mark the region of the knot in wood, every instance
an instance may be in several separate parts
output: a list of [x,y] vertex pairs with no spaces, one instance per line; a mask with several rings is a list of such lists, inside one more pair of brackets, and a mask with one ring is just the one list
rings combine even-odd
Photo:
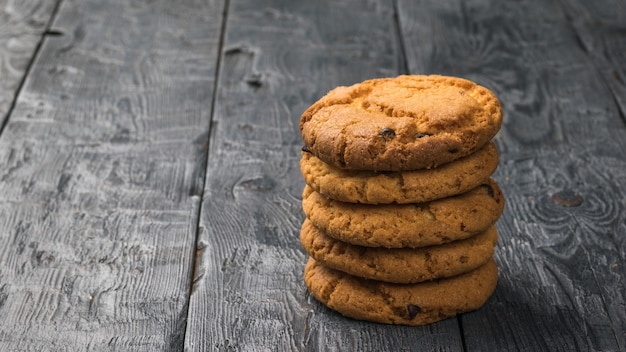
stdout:
[[580,206],[583,202],[583,197],[575,192],[571,190],[563,190],[553,194],[551,198],[552,198],[553,202],[559,205],[566,207],[575,207]]

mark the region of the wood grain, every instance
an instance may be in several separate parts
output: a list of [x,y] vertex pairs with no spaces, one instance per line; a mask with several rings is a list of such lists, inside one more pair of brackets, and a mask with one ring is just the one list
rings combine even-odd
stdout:
[[393,7],[386,1],[312,1],[308,2],[235,0],[230,2],[217,93],[199,235],[199,264],[192,295],[185,346],[188,350],[369,351],[422,349],[426,350],[457,351],[462,349],[457,321],[451,320],[421,328],[395,327],[356,321],[344,318],[321,305],[307,293],[302,274],[307,258],[297,238],[302,221],[301,196],[304,185],[299,169],[301,142],[298,127],[300,113],[334,86],[351,84],[371,77],[396,75],[401,69],[400,51],[394,25]]
[[[458,1],[399,1],[400,23],[407,53],[407,63],[412,73],[432,72],[467,77],[493,89],[502,101],[505,112],[503,127],[496,140],[501,153],[501,165],[495,175],[507,199],[507,207],[499,224],[500,244],[495,253],[501,270],[499,285],[494,296],[482,310],[462,316],[465,346],[469,349],[540,351],[603,351],[624,349],[626,327],[624,269],[626,226],[626,190],[626,132],[615,97],[620,90],[596,69],[599,60],[579,38],[589,38],[570,22],[572,10],[565,11],[560,4],[538,1],[509,2],[489,1],[462,2]],[[624,66],[615,50],[601,52],[619,73]],[[563,199],[577,197],[583,201],[577,206],[564,206]],[[620,38],[605,38],[602,43],[612,43]]]
[[580,45],[592,60],[596,68],[602,76],[620,109],[620,113],[624,123],[626,123],[626,66],[622,63],[626,62],[626,3],[619,1],[603,0],[599,1],[561,0],[564,11],[576,34]]
[[10,119],[0,139],[0,242],[6,244],[0,250],[0,351],[41,350],[86,351],[115,350],[151,351],[180,350],[183,341],[193,266],[198,215],[207,153],[208,133],[223,2],[217,1],[75,1],[65,0],[51,29],[59,35],[47,37],[24,85]]
[[42,40],[44,32],[46,31],[58,1],[31,0],[27,1],[11,0],[0,0],[0,131],[5,121],[13,103],[20,85],[32,60],[38,46]]

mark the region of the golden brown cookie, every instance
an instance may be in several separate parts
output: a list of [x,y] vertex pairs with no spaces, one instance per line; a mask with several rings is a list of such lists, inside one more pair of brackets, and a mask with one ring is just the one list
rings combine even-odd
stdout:
[[504,208],[504,198],[500,189],[496,182],[490,179],[483,184],[466,193],[426,203],[373,205],[341,202],[327,198],[314,191],[309,187],[304,188],[302,206],[305,214],[310,221],[327,235],[344,242],[369,247],[403,248],[405,247],[414,248],[445,243],[470,237],[487,230],[498,220]]
[[498,277],[498,269],[493,259],[477,269],[455,277],[413,284],[395,284],[359,278],[339,271],[327,268],[310,257],[304,272],[304,279],[310,293],[323,304],[345,316],[357,319],[389,324],[422,325],[442,320],[464,312],[475,310],[483,306],[496,288]]
[[301,229],[300,238],[302,245],[311,257],[327,267],[360,277],[394,283],[414,283],[462,274],[473,270],[484,264],[492,258],[497,240],[497,231],[495,226],[480,234],[464,240],[456,241],[441,245],[424,247],[415,249],[407,248],[391,249],[376,247],[365,247],[353,245],[333,239],[312,225],[309,221],[305,221]]
[[301,171],[306,183],[318,192],[332,199],[348,202],[370,204],[409,203],[421,203],[462,193],[477,187],[492,175],[498,165],[498,152],[494,143],[490,142],[475,153],[466,157],[433,169],[398,172],[381,172],[346,170],[338,168],[324,162],[310,153],[303,151],[300,163]]
[[306,148],[323,161],[339,168],[384,171],[403,171],[435,167],[469,155],[479,149],[495,136],[502,124],[502,109],[497,97],[488,89],[462,78],[442,76],[403,75],[393,78],[382,78],[369,80],[347,87],[337,87],[308,108],[302,115],[300,121],[300,130]]

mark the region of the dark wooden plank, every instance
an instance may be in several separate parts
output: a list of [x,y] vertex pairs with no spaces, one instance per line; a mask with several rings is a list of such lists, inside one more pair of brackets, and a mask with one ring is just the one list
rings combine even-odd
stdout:
[[[400,20],[410,71],[414,73],[440,73],[466,77],[492,88],[501,99],[505,110],[503,128],[496,140],[501,152],[501,165],[495,175],[507,197],[507,208],[499,223],[500,243],[495,254],[501,270],[499,285],[494,296],[482,310],[462,316],[466,347],[471,350],[571,351],[576,350],[613,351],[625,349],[626,297],[624,262],[626,255],[626,155],[626,131],[617,105],[604,77],[599,75],[589,51],[580,45],[580,37],[559,3],[539,1],[508,2],[496,1],[399,1]],[[616,58],[609,63],[617,72],[624,72],[624,61]],[[576,206],[566,206],[568,201],[583,200]]]
[[163,0],[145,2],[65,0],[51,29],[60,35],[47,37],[21,92],[0,142],[0,279],[0,351],[43,350],[84,351],[116,350],[153,351],[182,349],[192,275],[198,215],[207,154],[208,133],[223,6],[221,1],[186,0],[174,2]]
[[3,125],[15,98],[17,91],[36,50],[48,26],[58,1],[46,1],[40,0],[20,1],[0,0],[0,127]]
[[620,109],[622,118],[626,124],[626,66],[623,62],[626,62],[626,2],[606,0],[597,1],[563,0],[561,2],[568,20],[572,25],[582,47],[592,59],[597,69],[601,73]]
[[185,346],[190,350],[287,351],[295,350],[362,351],[440,350],[451,351],[463,349],[455,319],[424,327],[414,328],[366,323],[344,318],[326,308],[308,295],[301,275],[307,258],[297,238],[303,217],[300,202],[304,184],[299,169],[301,140],[298,129],[299,117],[305,108],[335,86],[350,84],[372,77],[397,75],[403,68],[402,57],[395,32],[393,9],[390,1],[345,1],[235,0],[230,3],[213,123],[199,239],[199,264],[192,296]]

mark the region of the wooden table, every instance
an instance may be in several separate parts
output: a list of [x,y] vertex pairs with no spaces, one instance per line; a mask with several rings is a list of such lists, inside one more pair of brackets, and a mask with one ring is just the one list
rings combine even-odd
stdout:
[[[379,0],[307,1],[281,0],[81,0],[0,0],[0,351],[430,351],[626,351],[626,3],[622,1]],[[481,310],[423,327],[390,326],[350,320],[324,307],[308,294],[301,275],[306,258],[297,236],[302,222],[299,117],[305,108],[335,86],[404,73],[464,76],[492,89],[501,99],[505,113],[502,129],[495,139],[502,156],[495,177],[506,195],[507,207],[498,224],[500,237],[495,256],[501,272],[496,292]]]

